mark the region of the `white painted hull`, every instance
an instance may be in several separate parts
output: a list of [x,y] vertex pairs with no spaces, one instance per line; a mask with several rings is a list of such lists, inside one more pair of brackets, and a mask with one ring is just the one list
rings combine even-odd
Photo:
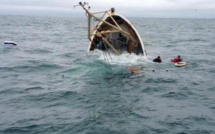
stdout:
[[[124,16],[117,14],[119,13],[113,12],[115,13],[108,13],[111,14],[111,18],[110,16],[104,16],[103,20],[110,23],[115,24],[111,19],[112,16],[119,26],[124,32],[113,33],[109,34],[105,34],[104,36],[108,39],[111,37],[110,41],[114,48],[121,53],[133,53],[138,55],[142,55],[146,56],[147,55],[145,50],[143,41],[142,40],[140,35],[136,29],[128,19],[127,20]],[[96,29],[92,32],[91,41],[89,44],[88,51],[93,51],[96,49],[103,51],[107,50],[107,46],[106,49],[102,49],[98,48],[99,43],[98,38],[96,34],[98,31],[99,28],[102,31],[106,31],[110,30],[111,31],[115,30],[115,28],[110,26],[106,24],[102,21],[100,21]],[[117,35],[118,34],[120,34],[125,37],[127,42],[124,42],[124,44],[128,46],[124,47],[123,45],[123,44],[118,41],[118,43],[114,42],[114,40],[117,40],[117,37],[113,37]],[[126,34],[124,33],[128,32],[131,37],[131,38]],[[131,43],[132,41],[136,43]],[[120,45],[123,46],[123,47],[120,47]],[[130,39],[133,38],[133,40]]]

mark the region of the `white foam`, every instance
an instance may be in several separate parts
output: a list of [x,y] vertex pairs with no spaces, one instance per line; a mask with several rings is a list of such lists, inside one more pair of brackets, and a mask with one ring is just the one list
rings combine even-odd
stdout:
[[141,65],[146,64],[147,61],[148,63],[148,58],[146,56],[133,54],[126,53],[119,55],[121,56],[116,55],[112,55],[110,56],[107,52],[106,54],[102,54],[99,58],[99,59],[104,61],[107,62],[107,59],[109,63],[113,65],[124,65],[128,66],[133,65]]

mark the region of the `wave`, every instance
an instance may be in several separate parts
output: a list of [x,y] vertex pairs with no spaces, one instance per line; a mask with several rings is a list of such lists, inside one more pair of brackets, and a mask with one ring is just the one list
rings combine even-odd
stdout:
[[55,64],[42,64],[40,65],[34,65],[36,66],[30,65],[15,66],[9,67],[0,67],[0,71],[5,72],[13,71],[16,72],[28,72],[41,71],[45,71],[49,70],[58,69],[62,68],[62,66]]
[[182,39],[170,42],[172,44],[179,44],[184,42],[188,42],[190,44],[191,43],[200,42],[204,43],[209,41],[204,39],[198,38],[194,38],[192,39]]

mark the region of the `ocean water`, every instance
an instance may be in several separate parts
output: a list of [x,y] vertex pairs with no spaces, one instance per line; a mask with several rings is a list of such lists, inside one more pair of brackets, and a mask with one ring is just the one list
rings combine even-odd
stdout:
[[[87,39],[87,18],[82,18],[18,16],[0,16],[0,133],[3,134],[215,134],[215,25],[215,20],[211,19],[162,19],[128,18],[138,30],[144,42],[148,57],[137,56],[125,54],[119,57],[113,56],[111,60],[106,61],[101,53],[96,52],[92,53],[87,52],[89,42]],[[169,60],[178,55],[181,55],[182,59],[188,63],[185,67],[176,67]],[[130,67],[138,68],[141,72],[140,74],[132,74],[126,69]],[[7,40],[15,41],[18,46],[6,45],[3,43]],[[152,60],[159,55],[162,59],[162,63],[153,63]]]

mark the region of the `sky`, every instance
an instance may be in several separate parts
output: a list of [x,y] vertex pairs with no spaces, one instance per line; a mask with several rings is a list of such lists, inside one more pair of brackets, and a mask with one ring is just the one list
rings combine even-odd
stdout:
[[[94,12],[95,11],[101,11],[108,10],[113,6],[117,12],[127,17],[131,17],[154,18],[215,18],[215,0],[88,0],[89,6],[91,7],[90,11]],[[73,8],[73,6],[78,4],[80,0],[0,0],[0,15],[29,15],[52,16],[62,16],[81,17],[85,17],[84,11],[79,7]]]

